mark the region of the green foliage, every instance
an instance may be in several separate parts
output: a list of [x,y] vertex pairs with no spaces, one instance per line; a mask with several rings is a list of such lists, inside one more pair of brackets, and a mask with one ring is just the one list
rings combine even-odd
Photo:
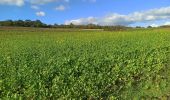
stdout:
[[15,21],[11,20],[8,20],[4,21],[0,21],[0,26],[13,26],[26,27],[50,27],[48,26],[40,21],[41,20],[30,21],[32,20],[17,20]]
[[111,26],[103,26],[94,24],[82,25],[75,25],[72,23],[69,24],[71,25],[59,24],[61,25],[55,24],[54,25],[46,24],[44,23],[39,20],[31,21],[33,20],[13,20],[15,21],[11,20],[7,20],[5,21],[0,21],[0,26],[7,27],[8,25],[8,27],[12,26],[19,27],[34,27],[38,28],[36,27],[41,28],[63,28],[68,29],[66,28],[73,29],[99,29],[109,31],[118,31],[132,29],[132,27],[120,26],[121,25]]
[[156,29],[154,30],[135,30],[119,32],[110,32],[88,31],[56,31],[58,30],[53,31],[47,30],[48,31],[36,30],[29,31],[21,30],[16,31],[2,30],[0,32],[0,98],[5,99],[37,99],[42,100],[55,99],[112,99],[110,100],[119,99],[124,99],[128,100],[133,99],[157,99],[166,98],[169,94],[170,86],[170,70],[169,66],[170,38],[170,30],[160,30]]

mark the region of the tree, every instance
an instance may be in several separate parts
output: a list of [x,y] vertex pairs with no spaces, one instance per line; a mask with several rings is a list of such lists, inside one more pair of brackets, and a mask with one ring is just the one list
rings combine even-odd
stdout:
[[69,28],[74,28],[75,25],[72,23],[70,23]]
[[152,26],[148,26],[147,28],[152,28]]

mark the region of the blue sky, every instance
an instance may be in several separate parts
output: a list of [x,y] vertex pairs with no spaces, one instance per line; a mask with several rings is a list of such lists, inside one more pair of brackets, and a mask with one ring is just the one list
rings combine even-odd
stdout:
[[90,23],[104,25],[120,25],[135,26],[139,25],[144,26],[150,25],[155,26],[165,24],[170,24],[170,0],[0,0],[0,20],[6,20],[10,19],[14,20],[23,19],[21,20],[29,19],[34,20],[38,19],[48,24],[52,24],[56,23],[61,24],[68,24],[72,23],[77,24],[88,24]]

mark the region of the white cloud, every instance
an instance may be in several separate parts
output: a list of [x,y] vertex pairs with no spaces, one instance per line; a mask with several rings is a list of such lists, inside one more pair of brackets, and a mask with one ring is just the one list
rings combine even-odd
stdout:
[[67,24],[71,23],[79,25],[82,24],[90,24],[90,23],[94,24],[96,23],[102,25],[128,25],[133,24],[137,22],[143,22],[159,20],[170,19],[170,7],[162,7],[164,8],[155,9],[147,10],[149,11],[136,12],[126,15],[117,14],[115,13],[102,17],[93,17],[93,20],[91,21],[87,20],[90,18],[83,18],[72,20],[66,21],[65,24]]
[[6,5],[10,5],[23,6],[24,4],[24,0],[0,0],[0,4]]
[[162,25],[170,25],[170,22],[166,22]]
[[57,6],[55,9],[58,11],[63,11],[67,8],[63,5],[59,5],[61,6]]
[[155,27],[159,27],[161,25],[156,24],[152,24],[149,26]]
[[34,4],[42,5],[48,3],[56,1],[59,1],[57,0],[30,0],[31,3]]
[[69,0],[32,0],[28,1],[32,4],[37,5],[42,5],[54,2],[61,2],[59,3],[63,2],[66,2],[67,3],[71,1]]
[[166,22],[157,23],[147,24],[146,27],[147,27],[147,25],[149,26],[156,27],[167,25],[170,25],[170,21],[166,21]]
[[68,24],[72,23],[76,25],[87,24],[91,23],[96,24],[98,24],[96,18],[92,17],[87,17],[89,18],[83,18],[75,20],[73,20],[69,21],[69,20],[65,22],[66,25],[70,25]]
[[39,16],[45,16],[46,15],[45,12],[41,11],[40,12],[36,12],[36,15]]
[[39,10],[40,8],[38,6],[34,5],[31,6],[32,9]]

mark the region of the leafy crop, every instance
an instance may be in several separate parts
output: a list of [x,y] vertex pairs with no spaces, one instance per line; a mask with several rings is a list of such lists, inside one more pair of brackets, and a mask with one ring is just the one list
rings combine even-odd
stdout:
[[118,32],[80,31],[69,31],[45,30],[41,31],[32,29],[32,31],[24,30],[1,30],[0,33],[0,98],[5,99],[37,99],[41,100],[50,99],[109,99],[141,99],[156,98],[154,99],[165,98],[169,95],[170,89],[170,65],[169,61],[170,43],[170,31],[166,29],[144,30],[134,30]]

